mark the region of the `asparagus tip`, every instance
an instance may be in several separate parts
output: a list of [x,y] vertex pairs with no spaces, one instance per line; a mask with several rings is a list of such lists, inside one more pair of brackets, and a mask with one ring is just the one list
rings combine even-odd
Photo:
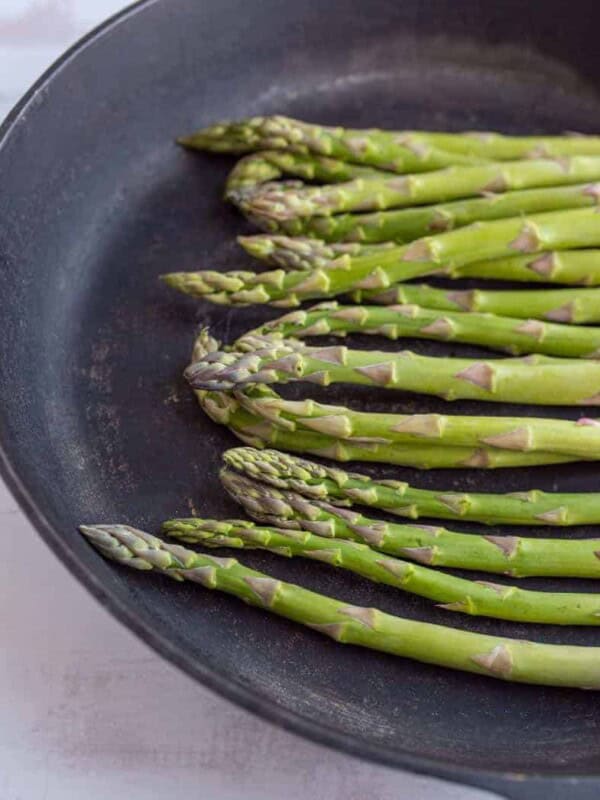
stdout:
[[79,530],[94,547],[107,555],[114,548],[116,535],[118,531],[123,526],[113,525],[105,525],[95,524],[93,525],[80,525]]
[[79,531],[86,536],[92,538],[98,534],[102,529],[100,525],[83,525],[83,524],[79,526]]
[[99,543],[106,542],[108,538],[117,536],[129,530],[133,530],[121,524],[99,524],[85,525],[83,524],[79,526],[79,531],[87,538],[94,542]]

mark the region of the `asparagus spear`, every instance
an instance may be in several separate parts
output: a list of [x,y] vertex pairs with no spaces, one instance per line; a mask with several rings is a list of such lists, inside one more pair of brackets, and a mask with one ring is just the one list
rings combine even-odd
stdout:
[[[466,264],[459,267],[440,268],[436,266],[432,274],[454,279],[470,278],[592,286],[600,283],[600,249],[590,249],[554,251],[536,255],[518,255]],[[335,260],[341,256],[347,255],[353,257],[381,254],[395,246],[393,242],[367,245],[354,242],[338,242],[328,243],[318,239],[259,234],[238,237],[238,242],[250,255],[271,265],[288,271],[305,270],[335,266]],[[360,298],[362,293],[359,289],[356,294]]]
[[[515,190],[571,185],[600,180],[600,156],[592,157],[577,156],[564,160],[540,160],[505,162],[494,162],[473,166],[454,166],[432,172],[402,176],[365,176],[335,185],[303,187],[288,191],[281,191],[276,183],[265,185],[241,200],[241,207],[249,213],[276,220],[286,220],[301,217],[319,217],[351,211],[372,211],[440,203],[487,193],[499,193]],[[594,186],[592,202],[597,202],[598,188]]]
[[445,610],[520,622],[567,625],[600,625],[600,598],[597,593],[556,593],[525,590],[515,586],[463,579],[427,567],[391,557],[384,558],[365,544],[328,538],[306,531],[259,527],[250,522],[239,520],[220,521],[192,518],[170,520],[163,525],[163,533],[182,541],[212,547],[226,547],[242,549],[260,549],[291,557],[298,556],[319,560],[361,576],[377,583],[382,583],[437,602]]
[[357,302],[371,302],[385,305],[414,304],[436,309],[481,312],[522,319],[537,319],[560,323],[579,324],[600,322],[600,288],[580,289],[506,290],[487,290],[483,289],[451,291],[426,285],[409,285],[399,284],[384,291],[372,290],[353,293],[353,299]]
[[[357,290],[351,294],[357,303],[367,300],[387,304],[409,304],[414,303],[441,309],[495,312],[501,307],[506,316],[524,318],[529,314],[535,318],[547,318],[570,323],[600,321],[600,293],[562,290],[548,291],[531,290],[503,291],[492,290],[448,291],[425,285],[397,284],[385,290]],[[431,274],[452,278],[476,278],[514,281],[594,285],[600,281],[600,250],[588,249],[582,250],[548,252],[534,258],[530,256],[514,256],[469,264],[441,271],[436,265]],[[383,254],[394,244],[362,245],[355,243],[327,243],[314,239],[256,235],[238,238],[239,243],[253,256],[289,271],[335,267],[339,256],[361,257]]]
[[[360,177],[385,177],[385,171],[353,165],[339,160],[311,154],[301,154],[283,150],[266,150],[246,156],[238,161],[227,178],[225,194],[226,199],[238,204],[243,197],[255,190],[262,184],[272,182],[285,175],[293,175],[306,180],[327,183],[345,182]],[[580,205],[590,205],[591,198],[588,193],[586,202]]]
[[[269,446],[283,449],[287,451],[324,457],[343,462],[352,461],[375,462],[421,469],[478,468],[509,468],[564,463],[583,459],[574,455],[535,450],[526,452],[505,450],[481,445],[477,447],[424,444],[420,442],[390,442],[384,439],[372,441],[374,437],[344,437],[329,436],[297,426],[292,430],[284,428],[257,415],[250,415],[250,421],[243,420],[241,410],[230,418],[228,426],[233,433],[247,445],[260,448]],[[295,431],[301,432],[301,439]]]
[[[500,461],[487,462],[492,455],[503,451],[530,456],[532,465],[538,452],[545,459],[550,452],[571,459],[598,460],[600,456],[600,421],[584,417],[576,421],[528,417],[485,417],[432,414],[399,414],[360,412],[345,407],[319,403],[311,399],[292,401],[262,390],[258,392],[239,392],[235,395],[239,404],[255,417],[295,434],[304,444],[306,432],[313,431],[340,440],[345,446],[361,445],[380,450],[376,445],[391,451],[411,445],[423,448],[421,463],[426,464],[425,453],[434,459],[441,457],[438,451],[449,448],[466,448],[468,460],[452,465],[477,467],[500,466]],[[438,461],[429,466],[441,466]]]
[[191,580],[238,597],[246,602],[307,626],[340,642],[353,644],[438,665],[512,681],[599,689],[598,668],[600,661],[600,648],[565,645],[541,644],[474,633],[396,617],[381,611],[354,606],[282,581],[243,566],[237,560],[193,552],[178,545],[168,544],[146,533],[124,525],[81,526],[80,530],[105,557],[136,569],[154,570],[179,580]]
[[294,236],[311,236],[330,242],[346,241],[370,243],[393,241],[405,243],[427,235],[456,229],[476,221],[491,220],[527,214],[597,205],[600,194],[600,184],[594,183],[559,187],[539,188],[488,194],[484,197],[428,205],[358,214],[348,213],[325,216],[295,217],[281,220],[255,213],[250,215],[253,222],[259,227],[271,233],[282,233]]
[[559,136],[510,136],[494,133],[477,131],[460,134],[440,132],[423,132],[413,133],[419,142],[426,142],[443,148],[449,152],[498,160],[508,160],[541,156],[558,158],[577,154],[600,155],[600,137],[596,136],[567,135]]
[[[213,421],[228,426],[232,432],[246,444],[256,447],[272,446],[295,452],[308,453],[341,461],[357,460],[381,462],[419,468],[457,468],[471,466],[491,468],[524,466],[559,463],[575,460],[576,456],[536,450],[529,452],[506,450],[480,444],[476,446],[444,446],[430,445],[406,436],[400,441],[392,441],[390,437],[355,436],[347,438],[321,433],[300,422],[303,436],[297,436],[295,420],[290,413],[289,403],[267,387],[262,386],[234,396],[227,393],[196,390],[195,394],[202,408]],[[217,344],[204,330],[197,339],[193,356],[199,358],[214,350]],[[268,403],[281,403],[286,413],[285,420],[280,409],[271,408]],[[330,413],[333,407],[322,406],[322,413]]]
[[222,455],[227,466],[254,479],[279,488],[297,492],[305,496],[343,506],[355,503],[381,509],[400,516],[416,519],[422,516],[443,519],[460,519],[491,524],[541,525],[568,526],[584,524],[598,524],[600,520],[600,493],[547,493],[536,490],[505,494],[453,492],[418,489],[400,481],[377,481],[371,477],[355,473],[348,473],[337,467],[332,468],[275,450],[257,450],[247,446],[228,450]]
[[[600,358],[600,328],[579,327],[530,319],[524,322],[510,317],[460,311],[440,312],[436,310],[405,304],[386,306],[341,306],[336,302],[329,301],[305,310],[296,310],[266,323],[247,334],[253,342],[256,337],[285,338],[297,338],[328,334],[343,337],[350,333],[380,335],[393,340],[406,337],[470,343],[513,354],[536,353],[576,358]],[[243,348],[245,336],[233,346],[237,349]]]
[[340,257],[328,268],[289,272],[278,270],[259,274],[241,271],[225,273],[210,271],[191,273],[172,273],[163,277],[166,283],[183,292],[208,299],[217,303],[234,304],[269,303],[282,307],[296,306],[305,299],[329,297],[357,289],[385,290],[395,283],[431,273],[437,268],[452,269],[468,263],[522,253],[538,253],[551,249],[565,249],[600,246],[600,217],[596,209],[578,209],[537,215],[527,218],[515,218],[475,224],[457,230],[418,240],[408,245],[390,248],[373,255],[353,258],[347,255]]
[[[220,392],[196,392],[201,407],[213,421],[227,425],[232,432],[247,445],[260,448],[270,446],[294,452],[324,456],[341,461],[357,460],[401,465],[420,469],[480,467],[491,468],[528,466],[569,462],[580,459],[577,455],[537,450],[527,451],[506,450],[480,444],[473,446],[440,446],[396,435],[397,440],[365,436],[342,437],[325,434],[309,428],[310,420],[296,425],[293,415],[280,415],[276,422],[270,420],[276,410],[265,402],[279,400],[286,411],[288,403],[273,392],[266,396],[263,389],[259,398],[238,394],[234,397]],[[332,407],[322,406],[325,410]]]
[[369,437],[351,437],[346,439],[327,435],[304,428],[301,437],[296,434],[297,425],[292,429],[270,421],[258,414],[252,414],[245,405],[252,406],[254,402],[244,398],[244,405],[224,393],[212,392],[197,392],[200,405],[210,418],[221,424],[226,424],[233,433],[247,445],[260,448],[267,446],[279,448],[289,451],[328,457],[340,461],[356,460],[394,464],[422,469],[437,468],[462,468],[472,466],[489,468],[530,466],[542,464],[562,463],[577,460],[577,456],[541,451],[523,452],[497,449],[493,447],[441,446],[407,441],[397,443],[383,439],[374,441]]
[[456,153],[446,153],[433,145],[419,145],[407,139],[405,143],[397,136],[386,144],[372,148],[362,134],[340,139],[337,133],[343,130],[319,128],[319,136],[314,135],[315,127],[281,116],[255,117],[237,122],[221,123],[202,129],[189,136],[180,138],[179,143],[190,148],[222,153],[245,153],[271,149],[283,149],[301,153],[311,153],[397,172],[418,172],[437,169],[454,164],[466,164],[479,163],[482,158]]
[[438,396],[448,400],[465,399],[540,405],[591,406],[600,405],[600,362],[577,359],[549,359],[536,361],[534,357],[493,359],[488,360],[423,356],[407,350],[397,353],[355,350],[343,346],[327,347],[310,347],[299,341],[274,339],[256,336],[253,350],[246,352],[223,351],[214,353],[204,361],[194,363],[187,368],[186,377],[194,388],[227,391],[258,383],[277,384],[305,381],[325,386],[335,383],[373,386]]
[[520,577],[538,576],[592,578],[600,578],[600,539],[543,539],[508,536],[465,534],[435,526],[398,524],[367,517],[355,509],[339,508],[331,504],[255,481],[228,469],[222,469],[221,476],[223,486],[254,520],[279,528],[308,530],[324,537],[356,541],[381,552],[432,566],[466,569]]
[[510,160],[534,157],[559,157],[581,154],[600,155],[600,136],[508,136],[496,133],[480,132],[447,133],[403,130],[355,129],[317,125],[277,115],[268,117],[255,117],[233,122],[225,122],[205,128],[179,141],[187,146],[218,152],[245,152],[273,147],[285,148],[289,147],[336,157],[347,161],[375,165],[388,163],[398,171],[404,171],[405,159],[418,167],[432,163],[431,148],[443,152],[445,157]]

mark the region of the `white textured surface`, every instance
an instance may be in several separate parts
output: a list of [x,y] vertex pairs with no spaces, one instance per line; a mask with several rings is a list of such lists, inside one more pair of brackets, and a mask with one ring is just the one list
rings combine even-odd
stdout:
[[[317,746],[280,731],[196,685],[158,657],[103,611],[42,544],[0,481],[0,527],[3,542],[0,575],[0,800],[159,800],[171,796],[208,800],[306,800],[484,800],[492,795],[363,763]],[[77,37],[123,5],[119,0],[0,0],[0,118],[4,115],[33,80]]]

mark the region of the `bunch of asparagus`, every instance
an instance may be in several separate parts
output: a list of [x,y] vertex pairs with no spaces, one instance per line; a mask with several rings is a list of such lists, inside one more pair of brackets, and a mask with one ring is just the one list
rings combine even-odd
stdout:
[[600,690],[598,671],[600,648],[569,645],[552,645],[475,633],[394,616],[376,609],[357,606],[325,596],[246,567],[233,558],[223,558],[190,550],[178,545],[169,544],[147,533],[125,525],[81,526],[81,531],[104,556],[121,564],[140,570],[154,570],[179,581],[188,580],[238,597],[248,604],[267,610],[310,628],[341,643],[352,644],[429,663],[509,681]]
[[[238,238],[243,249],[269,270],[171,273],[163,280],[179,291],[223,305],[265,304],[288,309],[313,298],[327,301],[271,320],[223,347],[204,329],[197,338],[186,376],[207,416],[231,429],[247,446],[226,451],[221,478],[224,488],[254,520],[170,519],[162,532],[177,540],[210,548],[263,549],[282,556],[314,559],[431,600],[447,611],[521,622],[566,625],[600,625],[600,601],[596,593],[539,592],[508,584],[459,578],[436,568],[458,568],[509,576],[600,577],[600,539],[554,539],[492,534],[469,534],[436,526],[397,523],[366,516],[360,505],[416,521],[419,517],[549,527],[600,523],[600,494],[550,494],[535,490],[502,495],[426,490],[395,480],[380,480],[290,456],[290,451],[347,460],[376,461],[422,468],[494,468],[600,460],[600,420],[585,415],[571,420],[528,417],[369,413],[307,399],[291,401],[275,392],[275,384],[302,381],[324,386],[339,382],[437,395],[444,398],[583,407],[600,405],[600,329],[588,326],[600,321],[600,137],[509,137],[495,134],[354,130],[313,125],[281,117],[260,117],[206,128],[180,141],[187,147],[243,156],[228,177],[225,194],[263,233]],[[125,565],[203,584],[300,623],[339,641],[510,681],[600,689],[600,648],[545,644],[483,635],[406,619],[326,597],[247,568],[234,559],[195,552],[125,525],[92,525],[80,530],[103,555]],[[364,351],[342,345],[312,346],[303,340],[315,336],[345,337],[353,333],[474,344],[510,356],[469,359],[422,356],[412,352]],[[571,286],[551,289],[451,289],[409,281],[441,277]]]
[[[249,255],[271,267],[268,271],[170,273],[163,280],[186,293],[225,305],[269,304],[280,308],[346,293],[351,303],[329,302],[291,313],[242,336],[232,347],[200,346],[186,374],[204,409],[251,445],[272,445],[346,460],[356,458],[423,467],[486,467],[543,464],[578,459],[596,459],[598,450],[591,431],[597,421],[587,417],[569,425],[582,444],[559,442],[565,427],[559,420],[370,414],[313,402],[289,402],[274,392],[273,384],[300,380],[325,386],[338,381],[429,394],[448,399],[471,399],[541,405],[592,406],[600,404],[600,329],[588,325],[600,321],[600,288],[578,288],[503,290],[482,288],[452,290],[409,282],[426,275],[596,287],[600,282],[600,137],[508,137],[495,134],[444,134],[409,131],[350,130],[323,127],[277,116],[212,126],[180,141],[187,147],[225,153],[244,154],[229,176],[225,196],[268,233],[238,239]],[[466,359],[425,357],[411,352],[364,351],[343,347],[312,347],[301,340],[316,335],[346,336],[353,333],[467,343],[510,354],[514,358]]]
[[[600,247],[599,211],[596,207],[553,212],[475,223],[460,229],[417,239],[408,244],[359,250],[358,254],[344,253],[330,260],[319,259],[314,267],[289,271],[282,268],[260,273],[246,271],[173,273],[164,276],[165,283],[180,291],[218,303],[235,305],[268,304],[280,307],[296,306],[305,300],[330,297],[358,290],[371,290],[385,302],[384,292],[408,280],[434,274],[460,275],[461,269],[467,265],[519,255],[528,257],[530,262],[537,263],[537,269],[553,274],[553,251]],[[570,322],[571,314],[551,308],[545,312],[555,314],[547,318]],[[503,278],[502,266],[495,275],[491,264],[483,264],[488,277]],[[577,295],[585,299],[590,289],[581,289]],[[508,270],[514,273],[515,266],[509,259]],[[531,290],[535,303],[537,290]]]
[[[233,384],[246,385],[249,372],[261,363],[256,350],[244,351],[249,337],[241,337],[233,351],[220,351],[218,342],[204,330],[197,339],[191,364],[186,373],[195,390],[200,405],[210,418],[229,427],[242,441],[254,447],[272,447],[326,457],[340,461],[357,460],[383,462],[421,468],[488,468],[526,466],[598,459],[600,455],[600,420],[584,416],[573,421],[533,417],[499,417],[434,414],[405,414],[362,412],[309,399],[298,401],[285,399],[263,382],[230,391]],[[572,361],[528,355],[524,361],[515,360],[514,367],[553,376],[556,391],[564,396],[575,387],[564,380],[561,373],[571,374]],[[516,392],[520,385],[529,392],[539,391],[541,402],[557,399],[544,393],[544,386],[523,378],[522,383],[505,382],[506,392]],[[322,348],[323,365],[328,369],[335,367],[333,361],[339,357],[339,348]],[[474,380],[486,374],[485,362],[475,362],[465,368]],[[454,359],[428,359],[412,356],[401,360],[410,363],[440,362],[440,366],[454,363]],[[425,386],[446,377],[441,371],[424,374]],[[263,370],[254,374],[254,379],[262,381],[274,377]],[[581,369],[594,368],[596,363],[580,361]]]
[[[213,548],[264,549],[281,556],[315,559],[360,576],[435,601],[443,610],[522,622],[568,625],[600,625],[600,602],[597,594],[538,592],[496,582],[466,580],[437,571],[434,566],[454,567],[518,576],[535,575],[597,577],[600,573],[599,540],[548,540],[508,536],[463,534],[439,527],[394,524],[365,517],[353,504],[379,508],[408,517],[426,516],[524,524],[571,525],[600,520],[599,495],[550,495],[535,491],[509,495],[473,495],[427,491],[394,481],[376,481],[277,452],[238,448],[226,452],[221,478],[226,489],[261,526],[244,520],[173,519],[164,523],[162,532],[180,541]],[[191,551],[125,525],[81,526],[82,533],[107,557],[136,569],[158,571],[177,580],[190,580],[236,596],[249,603],[301,623],[340,642],[350,643],[431,663],[513,681],[598,689],[599,648],[552,645],[482,635],[410,620],[335,600],[244,567],[236,560]]]
[[[578,210],[594,212],[600,196],[600,137],[506,137],[495,134],[443,134],[419,132],[357,131],[313,125],[281,117],[257,118],[213,126],[179,141],[187,147],[224,153],[249,153],[236,165],[227,182],[226,196],[270,236],[246,237],[240,242],[253,255],[305,273],[285,279],[276,272],[260,276],[247,272],[232,272],[218,278],[213,272],[168,275],[165,279],[176,288],[218,302],[292,304],[309,297],[327,297],[361,287],[353,285],[367,280],[377,290],[410,278],[442,271],[448,275],[586,284],[597,284],[598,260],[595,253],[578,253],[577,249],[599,247],[598,237],[563,212]],[[301,237],[315,237],[314,248],[301,238],[293,240],[282,258],[277,233]],[[327,282],[321,272],[327,265],[349,273],[344,281]],[[374,248],[373,243],[404,243],[421,242],[413,248]],[[533,215],[532,223],[518,227],[492,223],[512,218],[515,223]],[[338,243],[363,243],[357,250]],[[425,263],[416,266],[414,253]],[[455,233],[450,239],[438,234]]]

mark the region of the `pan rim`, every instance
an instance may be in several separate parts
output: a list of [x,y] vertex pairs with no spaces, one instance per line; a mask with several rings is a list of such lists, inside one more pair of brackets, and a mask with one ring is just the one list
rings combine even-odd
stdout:
[[[139,639],[182,672],[225,699],[290,732],[357,758],[389,767],[500,792],[508,790],[510,785],[522,785],[529,780],[541,781],[545,784],[566,783],[572,788],[578,783],[586,784],[600,777],[600,773],[588,774],[553,772],[514,773],[507,771],[457,765],[449,761],[420,756],[365,742],[354,735],[340,732],[330,726],[282,706],[266,694],[250,689],[230,675],[224,675],[201,661],[181,652],[167,637],[155,630],[101,583],[93,571],[85,566],[57,530],[50,523],[27,487],[27,479],[16,470],[4,442],[0,438],[0,475],[22,512],[45,543],[78,581],[106,610]],[[41,92],[90,45],[102,38],[127,19],[165,0],[136,0],[108,18],[78,39],[47,68],[9,112],[0,125],[0,159],[5,146],[23,115]]]

